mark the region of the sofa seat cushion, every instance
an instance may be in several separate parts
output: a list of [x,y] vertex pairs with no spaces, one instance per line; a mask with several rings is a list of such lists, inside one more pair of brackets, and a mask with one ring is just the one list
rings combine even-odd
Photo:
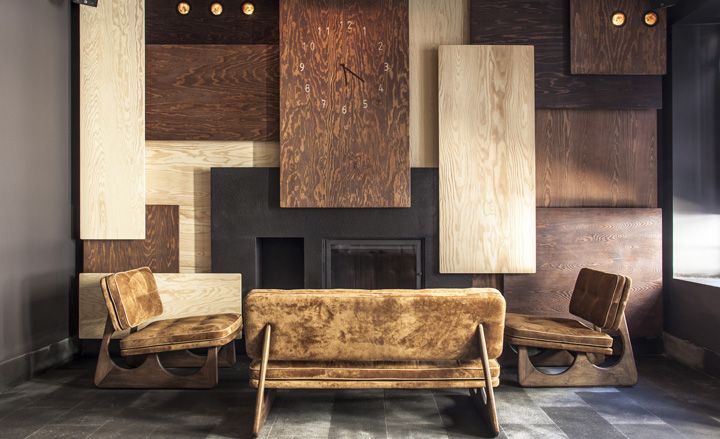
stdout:
[[[266,379],[288,381],[297,380],[301,381],[312,380],[324,381],[329,380],[346,381],[402,381],[425,380],[484,380],[484,374],[481,360],[467,360],[465,361],[371,361],[356,362],[344,361],[269,361]],[[251,381],[258,380],[260,375],[261,362],[255,359],[250,366],[250,375]],[[490,360],[490,370],[492,378],[497,378],[500,373],[500,366],[496,360]]]
[[542,317],[538,316],[508,313],[506,317],[506,325],[505,332],[506,338],[510,343],[518,345],[572,350],[585,352],[612,353],[613,338],[607,334],[587,327],[577,320],[569,318],[551,317]]
[[219,315],[200,316],[163,320],[151,323],[142,329],[127,336],[120,341],[121,354],[125,356],[199,348],[220,347],[234,340],[242,329],[242,317],[238,314],[217,314]]

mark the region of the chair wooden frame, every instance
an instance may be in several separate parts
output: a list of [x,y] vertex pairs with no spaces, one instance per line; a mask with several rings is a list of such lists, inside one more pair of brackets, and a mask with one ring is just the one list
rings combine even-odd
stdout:
[[[471,399],[489,425],[494,436],[499,434],[500,428],[496,410],[496,406],[486,342],[483,325],[481,323],[478,327],[479,345],[484,375],[485,387],[469,390]],[[264,329],[264,334],[262,355],[260,373],[257,390],[256,408],[253,429],[254,436],[258,436],[266,420],[275,396],[274,389],[266,389],[266,380],[270,349],[272,329],[271,325],[267,324]],[[352,385],[352,389],[362,389],[362,385]]]
[[518,383],[524,387],[571,387],[594,386],[634,386],[638,380],[638,375],[626,320],[624,312],[618,329],[622,345],[622,351],[618,362],[611,366],[605,367],[594,364],[589,357],[591,354],[584,352],[574,352],[575,358],[572,364],[565,371],[555,374],[548,374],[541,371],[534,366],[528,353],[528,347],[518,345]]
[[[208,389],[218,385],[218,368],[221,363],[225,366],[230,367],[236,363],[234,341],[220,348],[216,347],[208,348],[208,356],[201,356],[188,351],[175,351],[128,357],[130,364],[137,364],[137,367],[125,368],[117,365],[110,356],[109,345],[115,330],[111,319],[108,315],[105,327],[94,378],[95,385],[100,388],[161,389]],[[178,375],[168,371],[165,367],[191,368],[200,367],[198,371],[190,375]]]

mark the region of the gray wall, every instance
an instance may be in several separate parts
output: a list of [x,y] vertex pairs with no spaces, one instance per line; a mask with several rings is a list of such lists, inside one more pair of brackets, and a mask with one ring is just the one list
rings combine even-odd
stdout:
[[71,25],[69,0],[3,0],[0,15],[0,365],[32,351],[69,337],[69,303],[71,281],[75,271],[75,245],[73,240],[71,195],[72,191],[71,162],[72,158],[70,105],[71,101]]

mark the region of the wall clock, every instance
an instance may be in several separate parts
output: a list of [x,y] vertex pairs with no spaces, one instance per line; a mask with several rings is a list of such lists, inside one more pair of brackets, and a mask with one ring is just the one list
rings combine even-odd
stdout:
[[409,105],[408,66],[408,0],[283,0],[280,5],[280,39],[281,177],[281,207],[410,207],[410,161],[408,121]]

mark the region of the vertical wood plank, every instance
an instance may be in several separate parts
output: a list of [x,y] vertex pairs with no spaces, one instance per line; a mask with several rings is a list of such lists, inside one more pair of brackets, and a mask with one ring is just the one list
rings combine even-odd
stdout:
[[144,33],[144,0],[100,1],[97,8],[80,7],[80,239],[145,239],[144,107],[145,46]]
[[441,46],[439,54],[440,206],[440,273],[523,273],[535,271],[535,143],[534,67],[533,46]]
[[409,52],[410,72],[410,133],[411,167],[438,167],[438,46],[443,45],[460,45],[469,43],[469,0],[409,0],[409,34],[410,48]]

